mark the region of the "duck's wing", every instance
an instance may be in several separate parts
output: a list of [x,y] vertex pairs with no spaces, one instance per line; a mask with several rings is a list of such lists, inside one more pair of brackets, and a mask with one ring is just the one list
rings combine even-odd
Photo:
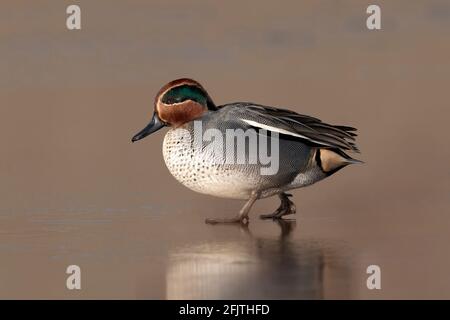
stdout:
[[[302,115],[292,111],[284,109],[248,103],[235,103],[233,106],[233,112],[242,121],[253,127],[259,128],[298,138],[308,144],[319,147],[330,148],[334,148],[344,150],[348,150],[359,153],[359,150],[354,142],[357,135],[354,127],[327,124],[316,118],[306,115]],[[226,105],[222,107],[231,106],[232,105]]]

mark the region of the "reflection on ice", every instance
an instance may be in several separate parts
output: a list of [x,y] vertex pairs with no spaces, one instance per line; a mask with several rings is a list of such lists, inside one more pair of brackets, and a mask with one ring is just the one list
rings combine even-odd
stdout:
[[[327,298],[325,290],[332,290],[333,285],[324,283],[326,278],[345,277],[346,273],[342,267],[338,266],[327,265],[327,258],[324,250],[314,241],[294,242],[289,239],[289,234],[295,227],[295,221],[280,221],[281,236],[277,239],[268,239],[252,236],[249,230],[244,226],[237,226],[248,234],[248,238],[244,240],[228,241],[219,241],[211,243],[203,243],[186,246],[178,249],[170,253],[170,259],[166,277],[166,298],[171,299],[309,299]],[[338,273],[330,277],[326,273]]]

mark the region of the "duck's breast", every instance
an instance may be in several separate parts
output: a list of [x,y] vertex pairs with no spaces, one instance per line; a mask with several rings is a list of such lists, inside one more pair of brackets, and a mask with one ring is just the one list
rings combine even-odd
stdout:
[[163,154],[166,165],[172,175],[181,183],[192,190],[201,193],[226,198],[243,199],[247,199],[253,190],[257,189],[260,184],[260,180],[256,170],[257,168],[247,165],[233,165],[224,163],[210,150],[206,149],[196,149],[193,143],[192,131],[185,127],[184,128],[172,129],[168,131],[164,139],[163,146]]

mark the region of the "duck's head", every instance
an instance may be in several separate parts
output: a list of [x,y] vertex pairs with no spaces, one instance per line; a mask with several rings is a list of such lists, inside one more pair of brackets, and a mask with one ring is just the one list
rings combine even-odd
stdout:
[[201,116],[209,110],[216,110],[217,108],[206,91],[197,81],[186,78],[182,78],[170,82],[163,86],[155,97],[153,116],[149,124],[132,138],[132,142],[140,140],[162,128],[165,126],[178,127]]

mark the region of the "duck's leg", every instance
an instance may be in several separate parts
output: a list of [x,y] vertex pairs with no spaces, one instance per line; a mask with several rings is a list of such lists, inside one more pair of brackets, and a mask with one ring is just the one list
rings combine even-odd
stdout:
[[260,194],[260,192],[256,191],[254,191],[248,200],[242,208],[238,214],[238,215],[232,218],[219,218],[213,219],[215,218],[208,218],[205,222],[210,224],[223,223],[244,223],[248,222],[249,219],[248,214],[255,201],[259,198]]
[[279,197],[281,201],[281,203],[278,209],[274,212],[270,214],[266,214],[260,215],[261,220],[262,219],[280,219],[285,215],[294,214],[296,213],[296,209],[295,204],[287,197],[291,197],[293,195],[282,192],[284,193],[279,193]]

